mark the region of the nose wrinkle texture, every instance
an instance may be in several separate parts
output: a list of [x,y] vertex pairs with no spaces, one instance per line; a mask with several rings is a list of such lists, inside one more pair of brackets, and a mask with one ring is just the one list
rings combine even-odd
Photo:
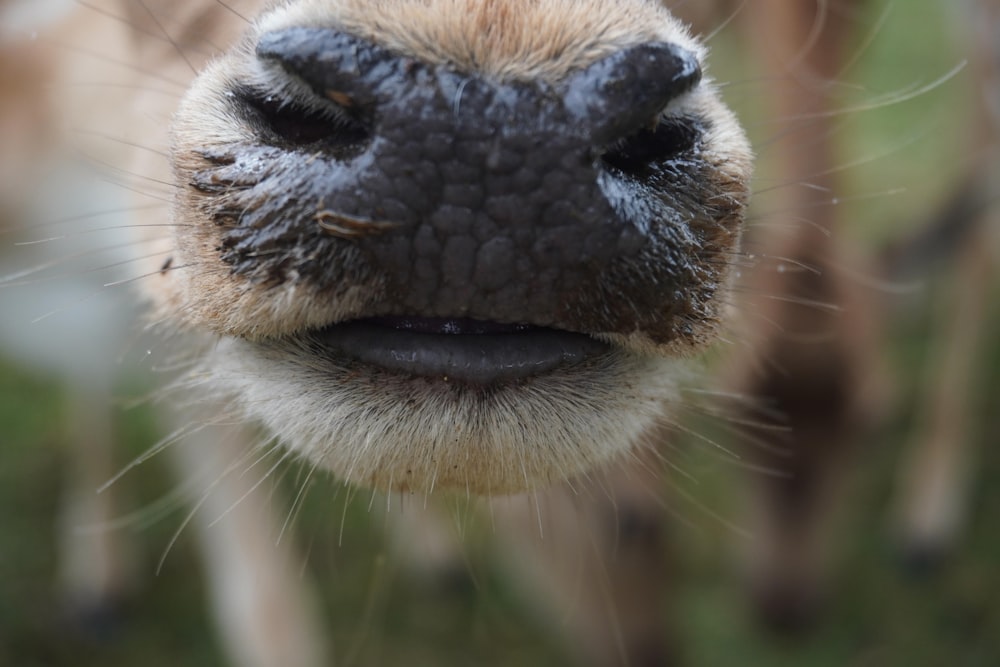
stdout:
[[[331,30],[296,28],[262,36],[257,48],[258,58],[275,62],[327,98],[334,91],[351,97],[349,112],[370,129],[372,138],[364,153],[345,160],[316,158],[305,170],[289,199],[313,199],[318,207],[354,219],[390,222],[388,230],[351,240],[387,280],[386,296],[373,313],[475,318],[553,326],[579,318],[580,296],[602,292],[602,274],[617,266],[649,264],[649,257],[664,255],[649,251],[651,214],[636,219],[609,201],[609,177],[598,161],[602,146],[654,119],[669,100],[695,85],[701,73],[690,54],[666,44],[641,45],[614,55],[569,78],[559,89],[543,83],[497,82],[404,58],[358,38]],[[289,230],[260,230],[260,238],[286,236]]]

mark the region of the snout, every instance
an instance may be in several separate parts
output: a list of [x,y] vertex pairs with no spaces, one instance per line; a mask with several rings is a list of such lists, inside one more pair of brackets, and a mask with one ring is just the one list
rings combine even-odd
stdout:
[[[260,291],[289,287],[309,291],[308,331],[294,329],[331,354],[417,376],[451,377],[485,385],[584,361],[607,350],[607,341],[641,338],[644,345],[682,347],[715,321],[716,294],[725,279],[713,255],[730,249],[737,236],[742,199],[718,197],[715,166],[702,159],[707,119],[684,111],[683,100],[697,89],[702,75],[695,55],[671,43],[643,43],[619,50],[557,81],[505,80],[401,55],[359,37],[332,29],[292,28],[260,35],[255,51],[261,79],[233,87],[230,103],[255,134],[256,141],[202,149],[205,166],[191,175],[197,208],[212,218],[220,261]],[[473,344],[458,339],[484,329]]]
[[[461,489],[482,494],[524,490],[587,471],[644,441],[675,394],[677,358],[709,342],[717,328],[746,204],[750,157],[743,135],[700,72],[698,57],[661,34],[697,49],[680,31],[646,31],[639,26],[620,44],[613,35],[586,41],[598,47],[565,59],[535,52],[546,74],[510,65],[514,52],[483,68],[455,42],[442,51],[386,39],[379,43],[333,28],[283,28],[249,36],[246,48],[202,75],[177,114],[173,159],[179,182],[177,216],[191,223],[178,227],[173,290],[187,323],[222,335],[211,356],[211,375],[221,389],[310,459],[352,481],[389,489]],[[205,132],[205,120],[225,120]]]

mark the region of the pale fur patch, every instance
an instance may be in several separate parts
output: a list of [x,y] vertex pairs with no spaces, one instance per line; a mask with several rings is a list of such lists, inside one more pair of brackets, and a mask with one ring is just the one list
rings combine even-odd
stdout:
[[383,372],[365,372],[316,353],[304,344],[287,342],[264,346],[230,338],[220,344],[211,357],[210,385],[232,396],[235,405],[295,446],[296,452],[352,484],[421,493],[449,489],[488,495],[506,494],[546,486],[593,470],[627,454],[663,421],[666,404],[676,399],[677,380],[683,369],[677,360],[616,352],[593,361],[498,388],[455,387],[444,379],[406,378]]

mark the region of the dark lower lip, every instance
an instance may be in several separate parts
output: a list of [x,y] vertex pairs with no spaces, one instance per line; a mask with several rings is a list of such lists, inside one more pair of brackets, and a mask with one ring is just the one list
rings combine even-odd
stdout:
[[561,367],[576,364],[609,351],[610,346],[587,335],[557,330],[474,321],[412,318],[393,318],[351,322],[331,326],[313,333],[313,339],[339,356],[397,373],[460,381],[480,385],[490,385],[518,380],[550,372]]

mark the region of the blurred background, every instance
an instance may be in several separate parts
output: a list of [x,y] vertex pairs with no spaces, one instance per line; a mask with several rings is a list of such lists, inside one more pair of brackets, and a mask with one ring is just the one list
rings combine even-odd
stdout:
[[[670,546],[672,584],[663,596],[685,665],[1000,665],[1000,484],[1000,450],[993,449],[1000,431],[1000,309],[994,308],[999,282],[989,270],[971,272],[981,298],[969,300],[969,266],[995,268],[998,220],[949,226],[941,220],[977,217],[958,205],[973,199],[997,208],[996,134],[983,133],[981,92],[988,76],[975,28],[999,32],[997,24],[969,19],[973,2],[871,0],[853,16],[857,31],[834,98],[837,192],[828,198],[842,223],[838,231],[855,240],[876,268],[855,277],[873,296],[884,319],[879,357],[888,372],[888,389],[875,426],[854,449],[849,480],[835,500],[840,513],[824,610],[806,632],[772,632],[753,614],[742,559],[748,539],[744,515],[746,478],[758,474],[705,443],[728,441],[726,419],[696,416],[678,432],[670,451],[681,451],[685,476],[672,476]],[[81,458],[109,476],[143,455],[164,436],[154,405],[142,400],[154,382],[129,301],[65,278],[82,254],[73,235],[58,263],[63,280],[36,278],[35,247],[23,241],[66,235],[64,226],[23,234],[24,221],[63,221],[85,217],[95,239],[113,216],[100,189],[121,190],[99,174],[80,188],[96,202],[81,212],[72,191],[32,193],[32,185],[67,167],[23,163],[53,139],[39,122],[55,89],[37,86],[46,66],[9,14],[0,59],[0,193],[0,571],[0,666],[220,665],[224,662],[206,603],[207,593],[178,480],[160,456],[141,463],[113,485],[118,520],[94,526],[66,511],[62,500],[76,492]],[[316,580],[327,630],[342,665],[565,665],[567,653],[550,627],[507,578],[485,539],[470,538],[462,553],[467,576],[451,586],[427,585],[411,575],[389,544],[388,526],[369,498],[285,463],[268,483],[277,498],[302,497],[294,512],[294,539],[302,551],[301,569]],[[780,212],[780,193],[790,181],[768,162],[782,134],[782,120],[766,117],[770,78],[748,54],[747,15],[757,0],[739,6],[707,13],[708,4],[678,2],[677,11],[699,21],[712,52],[710,72],[748,129],[760,159],[753,225]],[[960,442],[953,457],[961,482],[949,538],[914,551],[901,534],[899,505],[914,453],[935,429]],[[76,531],[98,531],[122,549],[114,607],[79,609],[64,591],[67,522]],[[949,323],[962,322],[979,333],[956,363],[941,337]],[[962,403],[938,424],[928,404],[958,395]],[[80,357],[117,360],[112,373],[79,366]],[[955,363],[970,366],[957,389],[947,375]],[[114,440],[110,454],[86,442]]]

